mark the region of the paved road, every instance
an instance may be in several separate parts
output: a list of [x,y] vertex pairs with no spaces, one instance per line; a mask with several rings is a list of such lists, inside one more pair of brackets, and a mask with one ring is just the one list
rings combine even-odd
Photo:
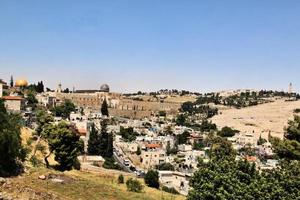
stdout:
[[[134,173],[131,169],[130,171],[130,167],[129,167],[124,164],[124,160],[123,158],[118,156],[117,152],[118,152],[125,156],[124,152],[119,148],[118,149],[117,145],[114,145],[114,149],[115,149],[113,153],[113,156],[115,159],[119,164],[123,170],[130,173]],[[133,166],[131,162],[130,164],[132,166]]]

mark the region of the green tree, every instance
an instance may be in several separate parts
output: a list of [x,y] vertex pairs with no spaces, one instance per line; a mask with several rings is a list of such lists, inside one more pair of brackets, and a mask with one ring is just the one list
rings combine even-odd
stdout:
[[262,138],[261,134],[257,142],[257,145],[261,145],[267,142],[267,140],[263,138]]
[[141,155],[141,149],[139,145],[137,148],[137,152],[136,153],[137,155]]
[[176,120],[176,124],[179,125],[184,126],[187,120],[185,115],[181,114],[177,116]]
[[201,132],[207,132],[216,131],[217,129],[217,128],[216,124],[212,123],[212,122],[207,120],[203,120],[200,125],[199,128]]
[[[280,164],[277,168],[270,170],[266,170],[256,171],[255,164],[250,163],[245,160],[236,160],[235,152],[232,148],[232,145],[226,139],[219,137],[212,137],[210,140],[211,144],[210,161],[206,163],[199,159],[198,168],[190,181],[191,191],[190,189],[187,200],[226,199],[249,200],[258,199],[262,200],[279,199],[297,199],[300,195],[300,190],[299,186],[300,178],[300,161],[296,160],[290,160],[291,158],[295,158],[295,152],[289,150],[288,148],[285,154],[281,154],[281,158],[288,158],[289,160],[281,160]],[[276,145],[282,145],[286,142],[296,141],[286,139],[283,142],[276,138],[271,138]],[[294,125],[294,123],[290,123],[290,125]]]
[[226,139],[219,137],[214,137],[212,140],[212,144],[210,150],[210,158],[213,160],[233,160],[236,156],[236,151],[232,148],[232,144]]
[[67,99],[62,105],[58,106],[55,107],[51,110],[53,114],[57,117],[61,117],[65,119],[69,118],[71,112],[75,112],[76,111],[76,107],[75,107],[74,103],[70,102],[72,101]]
[[280,158],[291,160],[300,160],[300,116],[294,115],[294,120],[290,120],[288,123],[288,127],[284,130],[286,131],[284,140],[281,140],[277,138],[271,138],[270,140],[273,146],[275,151]]
[[26,101],[27,99],[27,105],[33,108],[34,110],[37,106],[38,100],[36,98],[33,92],[29,92],[27,95]]
[[240,131],[233,129],[227,126],[226,126],[222,128],[217,134],[222,137],[233,137],[235,134],[240,132]]
[[112,133],[108,133],[107,130],[107,121],[106,119],[101,122],[100,140],[99,152],[102,157],[108,158],[112,157],[113,153],[113,137]]
[[149,170],[146,174],[144,178],[146,185],[150,187],[157,188],[158,190],[159,186],[159,176],[158,171],[153,170]]
[[21,142],[21,132],[20,134],[21,123],[20,125],[21,118],[17,115],[7,113],[4,105],[4,101],[0,98],[0,176],[6,176],[15,175],[19,172],[22,167],[21,162],[25,160],[26,152]]
[[133,131],[135,130],[131,127],[125,128],[121,126],[120,128],[120,132],[119,134],[121,135],[125,142],[130,142],[134,141],[139,134]]
[[74,167],[76,168],[78,164],[77,156],[83,152],[83,142],[80,138],[80,136],[73,127],[69,125],[64,122],[61,122],[57,125],[51,124],[46,127],[43,131],[44,138],[47,140],[49,148],[49,154],[45,158],[46,166],[49,167],[48,157],[54,152],[55,159],[59,164],[61,170],[69,170]]
[[13,87],[14,86],[14,82],[13,77],[11,74],[10,83],[10,87]]
[[190,138],[190,133],[188,131],[184,131],[182,134],[178,134],[177,137],[178,144],[187,144],[188,140],[189,136]]
[[44,86],[43,81],[39,82],[38,83],[35,90],[36,90],[37,93],[41,93],[44,92]]
[[53,117],[45,111],[43,110],[38,110],[35,112],[36,116],[37,126],[35,130],[34,135],[38,137],[37,138],[36,144],[33,149],[33,158],[36,154],[38,145],[40,144],[41,139],[45,139],[42,134],[45,128],[49,125],[54,121]]
[[168,163],[163,163],[161,164],[156,166],[156,169],[163,171],[174,171],[175,169],[175,168],[172,164]]
[[180,110],[182,112],[186,112],[191,114],[195,111],[194,106],[195,106],[193,102],[187,101],[189,102],[184,102],[181,107]]
[[108,105],[106,99],[104,99],[104,100],[101,107],[101,112],[103,116],[109,116],[108,107]]
[[96,128],[94,124],[91,125],[93,126],[91,126],[89,131],[90,133],[89,137],[88,146],[87,150],[89,155],[100,155],[101,136]]

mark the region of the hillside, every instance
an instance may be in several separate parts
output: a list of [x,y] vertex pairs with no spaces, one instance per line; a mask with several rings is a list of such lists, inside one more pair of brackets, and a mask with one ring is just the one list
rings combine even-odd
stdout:
[[[162,199],[175,200],[182,200],[186,197],[179,195],[174,195],[155,189],[145,186],[143,179],[138,179],[145,187],[141,193],[135,193],[127,191],[126,184],[118,184],[117,181],[118,176],[122,173],[125,178],[125,182],[130,178],[135,178],[135,176],[131,174],[115,170],[109,170],[102,168],[92,172],[80,171],[75,170],[62,172],[51,169],[47,169],[43,167],[32,167],[28,160],[25,165],[25,173],[24,173],[17,177],[7,178],[5,183],[0,180],[0,199],[4,198],[4,199],[41,200],[49,200],[53,199],[62,200],[71,200],[75,199],[86,200],[84,199],[90,200],[94,199],[101,200],[154,200]],[[30,139],[33,131],[27,128],[22,128],[22,135],[23,143],[26,144]],[[39,151],[36,156],[42,161],[42,156]],[[28,148],[32,149],[36,142],[32,142]],[[55,165],[56,163],[51,156],[50,163]],[[82,169],[86,169],[84,165]]]
[[282,138],[284,133],[283,129],[287,124],[288,119],[290,119],[294,116],[293,110],[300,107],[300,101],[292,101],[276,100],[275,102],[263,104],[257,106],[253,106],[240,109],[233,108],[225,110],[220,110],[221,114],[217,115],[212,118],[212,122],[217,124],[218,127],[230,126],[243,132],[255,132],[256,137],[260,137],[259,136],[261,132],[263,137],[267,138],[270,130],[272,135],[277,137]]
[[[113,175],[108,173],[92,173],[77,171],[60,172],[41,168],[31,170],[19,177],[7,179],[8,183],[4,184],[0,189],[0,192],[14,199],[20,199],[24,200],[29,199],[43,199],[47,200],[54,199],[61,200],[59,199],[70,200],[74,199],[89,200],[93,199],[102,200],[152,200],[165,199],[180,200],[185,198],[183,196],[173,195],[161,191],[146,187],[144,188],[144,192],[138,193],[128,192],[125,184],[117,184],[117,175]],[[45,181],[38,178],[42,175],[49,175],[53,178]],[[130,177],[125,176],[125,180]]]

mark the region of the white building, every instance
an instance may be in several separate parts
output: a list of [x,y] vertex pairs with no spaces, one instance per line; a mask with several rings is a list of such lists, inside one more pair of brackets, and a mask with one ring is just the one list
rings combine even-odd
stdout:
[[183,152],[192,151],[192,145],[180,144],[182,145],[178,145],[178,150]]
[[257,140],[254,135],[255,134],[249,133],[239,133],[235,135],[236,139],[236,142],[241,145],[244,145],[249,144],[253,146],[255,146],[257,144]]
[[162,150],[155,150],[151,151],[142,151],[141,157],[141,161],[143,166],[148,169],[160,164],[165,163],[166,161],[166,155],[164,151]]
[[188,194],[189,186],[189,181],[192,175],[179,172],[167,171],[159,171],[159,180],[161,184],[166,186],[175,188],[177,191],[184,195],[186,195]]
[[49,95],[50,94],[45,93],[43,94],[38,94],[37,93],[36,98],[39,104],[44,106],[47,107],[53,107],[55,106],[56,98]]

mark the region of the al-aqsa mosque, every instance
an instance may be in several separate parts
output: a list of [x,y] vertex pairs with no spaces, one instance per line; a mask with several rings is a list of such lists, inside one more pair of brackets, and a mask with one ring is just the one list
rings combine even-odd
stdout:
[[128,98],[120,93],[112,92],[108,84],[104,84],[100,85],[99,90],[75,90],[70,93],[62,93],[62,84],[59,84],[57,89],[54,94],[59,103],[67,99],[70,100],[77,106],[90,109],[90,110],[99,111],[104,100],[106,99],[109,109],[110,114],[116,116],[135,118],[141,118],[150,116],[154,113],[163,110],[167,112],[177,112],[181,104],[175,103],[165,102],[143,101],[136,100]]

